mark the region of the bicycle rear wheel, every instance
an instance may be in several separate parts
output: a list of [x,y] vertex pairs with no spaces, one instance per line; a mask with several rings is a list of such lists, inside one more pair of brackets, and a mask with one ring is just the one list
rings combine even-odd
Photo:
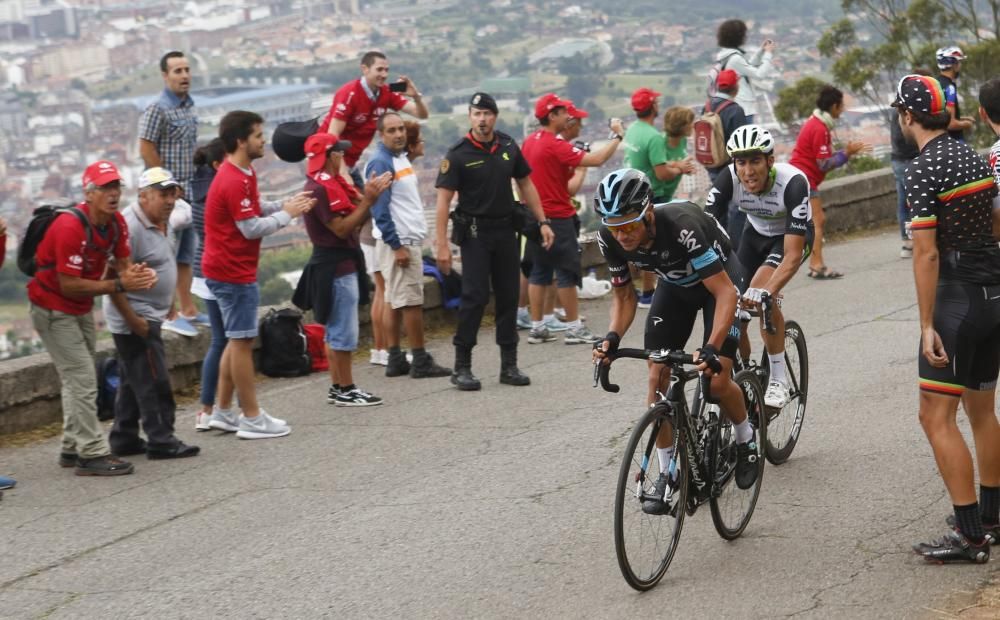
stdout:
[[[631,434],[620,470],[615,498],[614,515],[614,531],[616,555],[622,575],[630,586],[641,591],[654,587],[666,572],[677,548],[684,519],[688,485],[688,469],[687,446],[682,432],[676,427],[670,406],[664,403],[657,403],[652,406],[640,420]],[[677,489],[672,494],[670,514],[661,515],[646,514],[642,509],[643,499],[654,495],[654,484],[661,471],[655,440],[664,424],[673,428],[674,464],[677,474]]]
[[733,377],[743,393],[748,415],[757,432],[756,442],[758,451],[756,461],[758,469],[755,484],[747,489],[739,489],[735,480],[737,454],[735,433],[731,422],[723,416],[719,419],[719,425],[709,449],[713,473],[713,492],[709,502],[714,526],[721,537],[730,541],[740,536],[750,521],[760,492],[764,470],[764,449],[769,431],[764,420],[764,392],[756,376],[752,371],[742,370]]
[[[777,466],[787,461],[796,446],[804,418],[808,391],[808,356],[805,337],[800,325],[794,321],[785,321],[785,358],[790,397],[788,403],[779,411],[769,411],[768,434],[766,446],[767,460]],[[766,353],[762,365],[767,364]]]

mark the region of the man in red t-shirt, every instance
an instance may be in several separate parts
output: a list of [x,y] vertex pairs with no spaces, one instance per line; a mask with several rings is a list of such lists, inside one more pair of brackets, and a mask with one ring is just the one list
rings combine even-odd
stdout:
[[36,250],[37,271],[27,286],[33,325],[49,353],[61,381],[64,427],[59,464],[64,467],[76,467],[76,474],[105,476],[129,474],[134,470],[132,464],[112,456],[97,415],[96,399],[98,389],[95,372],[96,335],[92,311],[93,297],[151,288],[157,281],[156,271],[130,261],[127,225],[118,210],[121,194],[121,177],[116,167],[109,161],[99,161],[89,165],[81,178],[86,201],[76,206],[87,222],[72,213],[61,214],[52,222]]
[[620,121],[614,120],[611,127],[614,136],[600,150],[587,152],[558,136],[572,119],[568,110],[573,103],[550,93],[542,96],[536,103],[535,115],[542,127],[523,141],[522,152],[531,170],[530,179],[537,189],[545,215],[549,219],[556,240],[547,251],[532,240],[526,241],[533,246],[526,252],[532,256],[532,269],[529,278],[529,295],[532,326],[527,342],[534,344],[555,340],[546,324],[543,308],[546,288],[556,276],[559,300],[565,312],[567,329],[564,339],[565,344],[591,344],[599,339],[579,321],[577,287],[581,280],[578,218],[569,193],[569,184],[577,167],[601,166],[613,155],[621,141],[624,129]]
[[863,142],[850,141],[844,150],[833,152],[831,132],[835,121],[844,111],[843,92],[831,85],[824,85],[817,98],[817,107],[804,124],[796,141],[789,163],[804,173],[810,183],[810,198],[815,236],[810,256],[809,277],[816,279],[839,279],[843,274],[826,266],[822,253],[825,217],[818,188],[828,172],[847,163],[850,157],[871,151],[871,147]]
[[[351,146],[343,155],[344,173],[354,169],[362,153],[369,145],[376,131],[376,123],[383,113],[389,109],[401,111],[421,119],[427,119],[429,114],[421,94],[408,77],[401,75],[398,82],[406,85],[404,93],[411,101],[397,92],[392,91],[387,83],[389,72],[389,64],[385,55],[377,51],[368,51],[361,59],[362,78],[346,83],[336,91],[329,112],[319,127],[319,132],[329,133],[351,142]],[[359,174],[354,174],[355,185],[364,185]]]
[[[206,198],[204,215],[205,245],[202,257],[202,271],[208,287],[218,301],[228,342],[221,358],[216,403],[208,424],[211,428],[236,433],[241,439],[261,439],[288,435],[291,429],[283,420],[272,417],[258,406],[254,382],[253,342],[257,335],[257,311],[259,303],[257,276],[261,239],[288,225],[292,219],[310,210],[316,201],[303,191],[281,204],[261,205],[256,176],[251,163],[264,155],[263,118],[253,112],[235,111],[226,114],[220,122],[219,135],[227,154],[226,159],[219,167]],[[234,390],[238,393],[243,415],[239,416],[231,409]]]

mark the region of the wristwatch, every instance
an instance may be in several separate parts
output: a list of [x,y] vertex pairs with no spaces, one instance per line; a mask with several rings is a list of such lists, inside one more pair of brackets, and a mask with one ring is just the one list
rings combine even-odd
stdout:
[[126,292],[120,277],[114,279],[114,285],[115,293],[121,293]]
[[546,220],[539,221],[538,226],[540,227],[543,225],[549,226],[551,229],[551,220],[549,219],[544,219]]
[[614,139],[623,140],[623,135],[621,134],[619,134],[615,133],[612,139]]

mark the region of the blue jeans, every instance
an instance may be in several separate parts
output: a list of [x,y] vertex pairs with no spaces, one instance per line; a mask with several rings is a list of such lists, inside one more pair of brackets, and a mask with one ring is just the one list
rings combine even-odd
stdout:
[[195,257],[198,241],[196,230],[192,227],[183,229],[177,233],[176,262],[187,265],[192,265]]
[[905,177],[905,171],[910,162],[902,161],[892,160],[892,168],[895,176],[897,196],[897,217],[899,224],[900,233],[903,240],[907,239],[905,224],[910,221],[911,217],[906,198]]
[[359,295],[358,274],[355,272],[332,279],[332,303],[326,326],[326,342],[332,351],[353,352],[358,348],[359,330],[358,305]]
[[200,400],[203,405],[209,406],[214,405],[218,381],[220,361],[223,352],[228,341],[225,334],[223,319],[217,300],[204,300],[210,321],[211,337],[210,345],[202,364],[201,375],[201,389]]
[[251,339],[256,337],[258,333],[257,311],[259,304],[259,288],[257,283],[243,284],[227,283],[206,278],[206,284],[216,299],[222,315],[225,337],[232,339]]

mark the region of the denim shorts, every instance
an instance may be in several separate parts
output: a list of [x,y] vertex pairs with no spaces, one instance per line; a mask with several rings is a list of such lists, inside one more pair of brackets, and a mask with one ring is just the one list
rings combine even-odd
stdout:
[[332,303],[326,326],[326,342],[333,351],[352,352],[357,349],[359,337],[359,321],[358,310],[359,294],[358,275],[356,272],[334,278],[332,284]]
[[206,283],[209,289],[216,298],[223,320],[223,325],[226,337],[230,339],[240,339],[255,338],[258,333],[258,325],[257,314],[259,303],[259,288],[257,283],[242,284],[225,283],[206,278]]
[[176,241],[177,245],[176,250],[176,262],[181,264],[192,265],[194,261],[198,239],[194,227],[188,227],[177,232]]

